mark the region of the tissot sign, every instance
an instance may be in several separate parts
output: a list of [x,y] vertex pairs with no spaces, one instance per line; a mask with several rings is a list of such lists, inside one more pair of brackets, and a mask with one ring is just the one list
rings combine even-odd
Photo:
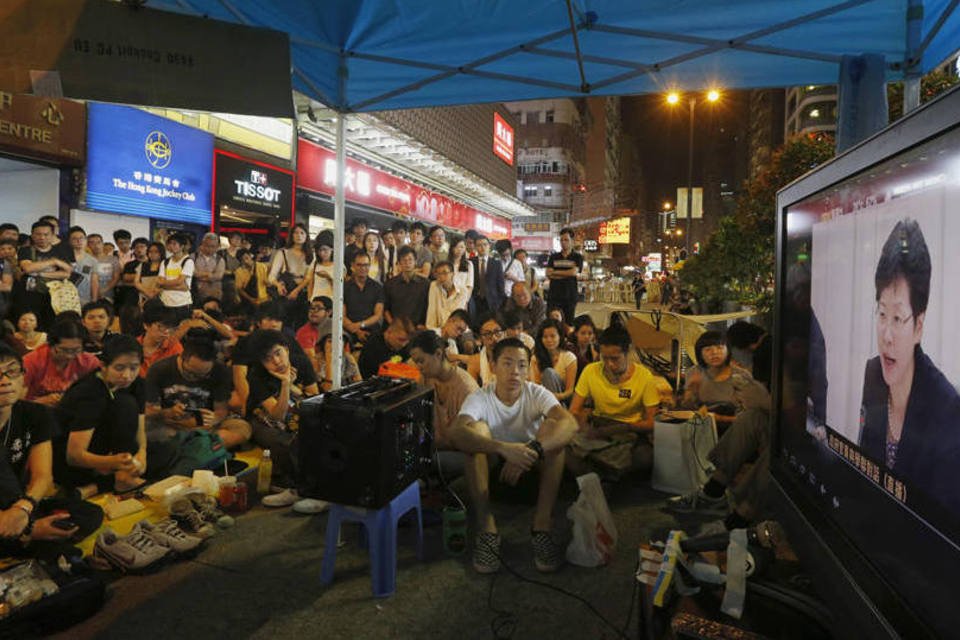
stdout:
[[222,150],[215,150],[215,195],[214,210],[218,211],[222,207],[268,215],[277,215],[284,219],[292,216],[294,185],[294,176],[293,172],[275,166],[257,162]]
[[493,152],[508,164],[513,166],[514,162],[514,130],[498,113],[494,113]]
[[[503,218],[486,214],[450,198],[348,158],[346,162],[345,195],[347,200],[395,213],[414,217],[430,223],[443,225],[460,230],[474,229],[493,238],[509,238],[511,234],[511,224]],[[297,182],[299,187],[313,191],[333,195],[336,187],[336,161],[335,152],[303,139],[299,141]]]

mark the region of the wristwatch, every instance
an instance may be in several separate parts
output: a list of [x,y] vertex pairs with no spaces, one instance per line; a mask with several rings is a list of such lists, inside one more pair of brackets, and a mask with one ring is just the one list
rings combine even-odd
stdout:
[[359,325],[359,326],[361,330],[365,329],[365,321],[361,321]]
[[544,456],[544,451],[542,446],[540,442],[534,439],[527,442],[525,446],[533,451],[537,454],[537,459],[542,460]]

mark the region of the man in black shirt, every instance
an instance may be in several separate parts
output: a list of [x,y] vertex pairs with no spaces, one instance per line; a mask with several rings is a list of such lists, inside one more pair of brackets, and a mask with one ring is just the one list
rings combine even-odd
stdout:
[[368,226],[366,221],[362,218],[357,218],[352,223],[350,229],[354,236],[354,242],[346,246],[344,252],[344,262],[348,269],[352,269],[353,259],[358,253],[365,253],[364,246],[364,237],[367,231]]
[[233,448],[247,442],[251,435],[251,425],[244,419],[228,417],[228,403],[233,387],[230,369],[217,361],[217,353],[213,337],[207,329],[191,329],[182,340],[183,350],[179,355],[164,359],[151,366],[146,377],[146,407],[148,446],[148,472],[151,477],[163,477],[175,457],[182,439],[192,430],[199,429],[216,432],[227,448]]
[[51,326],[54,316],[46,283],[51,280],[64,280],[70,277],[73,268],[62,258],[62,251],[53,245],[54,230],[49,222],[39,221],[32,225],[31,236],[33,246],[20,249],[18,253],[18,259],[22,276],[17,288],[17,313],[28,310],[36,312],[39,327],[45,330]]
[[471,259],[474,266],[474,287],[472,297],[472,315],[475,321],[499,310],[505,298],[505,292],[503,266],[498,257],[490,255],[490,245],[487,237],[479,236],[476,241],[477,256]]
[[384,311],[384,296],[383,287],[376,281],[368,277],[370,258],[364,253],[358,253],[353,257],[351,278],[344,283],[343,290],[344,311],[343,328],[351,333],[361,342],[365,342],[371,333],[379,333]]
[[404,246],[398,252],[398,261],[400,268],[400,274],[386,281],[384,288],[384,294],[385,302],[384,306],[387,322],[391,322],[396,318],[405,317],[411,320],[416,326],[421,328],[425,325],[429,296],[430,281],[416,272],[416,253],[412,246]]
[[83,351],[99,356],[102,352],[105,339],[109,336],[114,335],[109,329],[113,316],[113,309],[109,302],[102,300],[88,302],[82,307],[81,317],[84,330]]
[[361,351],[358,364],[362,377],[367,378],[377,374],[380,365],[398,356],[404,362],[409,356],[407,346],[416,329],[408,318],[397,317],[387,328],[383,333],[371,336]]
[[139,301],[139,294],[134,285],[137,272],[141,265],[147,261],[147,250],[150,242],[145,238],[139,237],[132,242],[132,258],[123,264],[121,275],[121,280],[117,287],[115,296],[116,308],[119,315],[123,316],[120,312],[123,306],[136,306]]
[[[0,446],[0,556],[34,556],[53,560],[59,555],[75,556],[80,553],[71,546],[70,540],[79,540],[96,530],[102,520],[102,510],[95,505],[77,500],[46,498],[53,485],[51,436],[54,429],[53,420],[48,407],[21,400],[24,393],[24,370],[19,356],[5,345],[0,344]],[[54,521],[70,519],[74,526],[65,530],[54,526]]]
[[550,282],[548,293],[548,301],[550,305],[558,307],[563,311],[564,319],[569,322],[576,317],[576,308],[578,297],[578,277],[583,268],[583,256],[573,250],[574,240],[573,229],[565,228],[560,230],[561,251],[550,254],[547,266],[546,274]]

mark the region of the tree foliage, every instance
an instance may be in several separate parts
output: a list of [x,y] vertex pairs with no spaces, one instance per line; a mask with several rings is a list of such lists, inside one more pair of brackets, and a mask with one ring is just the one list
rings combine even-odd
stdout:
[[698,299],[706,304],[710,311],[720,311],[725,301],[752,305],[765,313],[772,305],[772,290],[775,256],[776,195],[779,189],[834,156],[834,139],[826,133],[793,137],[772,155],[768,164],[755,176],[744,184],[734,215],[721,219],[717,229],[705,242],[700,254],[686,261],[682,271],[682,280]]
[[[934,71],[921,78],[920,97],[920,103],[924,104],[958,83],[959,79],[947,71]],[[893,122],[903,116],[903,96],[904,86],[903,82],[896,82],[887,84],[889,122]]]

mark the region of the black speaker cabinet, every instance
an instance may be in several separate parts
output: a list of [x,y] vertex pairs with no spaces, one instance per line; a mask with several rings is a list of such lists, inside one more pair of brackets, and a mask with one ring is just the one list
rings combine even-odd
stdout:
[[380,377],[372,378],[302,402],[299,436],[299,489],[302,495],[341,504],[378,509],[387,504],[412,482],[424,474],[432,459],[433,443],[433,391],[408,380]]

